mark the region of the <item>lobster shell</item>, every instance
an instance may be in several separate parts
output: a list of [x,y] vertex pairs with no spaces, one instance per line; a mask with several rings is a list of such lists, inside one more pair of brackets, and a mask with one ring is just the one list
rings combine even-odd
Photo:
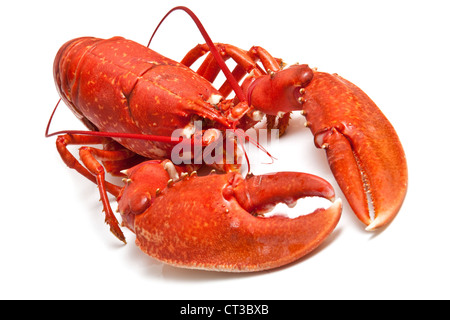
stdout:
[[[54,64],[54,75],[56,86],[63,100],[81,121],[90,129],[95,131],[122,132],[170,137],[176,128],[187,128],[185,136],[190,138],[193,120],[204,118],[211,120],[211,126],[222,127],[230,127],[228,120],[211,104],[220,100],[220,94],[210,83],[187,67],[135,42],[119,37],[104,40],[90,37],[82,37],[70,41],[63,45],[57,54]],[[120,144],[138,154],[148,158],[159,159],[170,157],[172,145],[155,141],[115,138]]]

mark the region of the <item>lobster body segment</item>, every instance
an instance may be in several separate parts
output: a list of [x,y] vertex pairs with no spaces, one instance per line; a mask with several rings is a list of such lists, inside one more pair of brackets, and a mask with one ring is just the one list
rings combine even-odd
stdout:
[[[323,72],[315,72],[314,76],[305,93],[304,98],[303,111],[315,140],[316,146],[326,150],[330,166],[336,179],[354,211],[360,220],[368,226],[366,230],[374,230],[389,223],[395,217],[401,206],[407,190],[407,168],[405,155],[399,139],[393,127],[377,106],[360,88],[341,77]],[[369,212],[372,205],[374,213]]]
[[[54,74],[56,85],[61,97],[71,109],[90,129],[109,132],[123,132],[164,136],[171,136],[174,130],[178,128],[192,129],[192,120],[200,117],[209,119],[219,127],[229,127],[228,120],[212,105],[220,101],[221,95],[210,83],[190,69],[153,51],[135,42],[119,37],[104,39],[85,37],[69,41],[59,50],[54,63]],[[170,145],[154,141],[116,138],[118,142],[130,150],[145,157],[158,159],[170,157]],[[187,130],[186,137],[194,132]]]

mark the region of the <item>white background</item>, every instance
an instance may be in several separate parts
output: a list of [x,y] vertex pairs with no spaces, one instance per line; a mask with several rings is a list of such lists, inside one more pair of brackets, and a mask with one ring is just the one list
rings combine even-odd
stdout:
[[[0,253],[0,298],[151,299],[450,299],[449,226],[450,221],[449,198],[448,140],[450,65],[448,8],[445,1],[281,1],[160,1],[78,1],[10,1],[2,4],[1,35],[1,128],[2,149],[0,158],[2,171]],[[288,62],[302,62],[325,71],[338,73],[356,84],[372,97],[395,127],[406,152],[409,169],[409,187],[407,197],[399,215],[389,227],[380,233],[366,233],[345,202],[343,216],[335,232],[317,251],[298,262],[277,270],[250,274],[233,274],[186,270],[164,265],[141,253],[134,243],[132,233],[126,232],[129,244],[124,246],[115,239],[104,224],[96,187],[63,164],[55,148],[55,138],[44,139],[44,132],[49,116],[58,99],[52,76],[52,63],[57,50],[65,41],[81,36],[109,37],[121,35],[146,45],[153,30],[164,14],[172,7],[181,4],[190,7],[201,19],[214,41],[234,44],[245,49],[259,44]],[[257,171],[293,170],[314,173],[330,181],[337,187],[326,163],[325,154],[314,147],[310,130],[302,127],[302,117],[295,119],[282,147],[270,151],[279,159],[272,165],[258,166]],[[203,40],[185,13],[177,12],[166,21],[151,47],[173,59],[180,59],[186,51]],[[52,130],[82,128],[62,104],[53,124]]]

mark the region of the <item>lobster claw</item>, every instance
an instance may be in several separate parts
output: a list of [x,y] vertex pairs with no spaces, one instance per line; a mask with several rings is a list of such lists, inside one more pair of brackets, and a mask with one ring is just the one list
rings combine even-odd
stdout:
[[374,230],[386,225],[393,220],[402,205],[407,189],[407,167],[404,151],[394,128],[371,99],[359,88],[341,77],[322,72],[315,72],[314,77],[304,92],[303,101],[303,111],[314,137],[316,146],[325,149],[332,172],[356,215],[367,226],[366,230]]
[[[322,179],[308,174],[292,172],[281,172],[273,174],[244,178],[238,173],[212,174],[207,176],[183,175],[178,181],[171,183],[159,192],[158,196],[152,198],[145,211],[134,215],[134,230],[136,234],[136,242],[142,251],[159,260],[172,265],[189,268],[237,272],[265,270],[281,266],[300,258],[313,250],[333,231],[340,218],[342,207],[340,199],[336,200],[328,209],[318,209],[310,214],[291,219],[283,216],[264,217],[253,214],[281,202],[291,203],[301,197],[318,196],[333,200],[334,192],[331,185]],[[128,177],[132,182],[127,185],[119,201],[119,209],[123,215],[133,214],[129,209],[128,203],[133,203],[133,197],[142,198],[142,192],[154,193],[150,190],[140,190],[136,188],[146,178],[145,174],[140,177],[139,171],[145,172],[145,162],[140,169]]]

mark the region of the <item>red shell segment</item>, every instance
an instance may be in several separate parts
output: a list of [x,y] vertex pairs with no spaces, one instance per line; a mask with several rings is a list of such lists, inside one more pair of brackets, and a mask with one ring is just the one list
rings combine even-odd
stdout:
[[[137,245],[147,254],[166,263],[182,267],[223,271],[255,271],[273,268],[289,263],[305,255],[314,249],[332,232],[339,220],[341,212],[341,202],[337,201],[328,209],[318,209],[313,213],[292,219],[280,215],[268,218],[252,215],[252,211],[269,204],[286,201],[290,203],[300,197],[316,195],[331,199],[335,197],[332,187],[324,180],[307,174],[290,172],[272,174],[244,179],[238,174],[211,175],[202,177],[185,175],[178,181],[170,182],[154,196],[154,180],[143,172],[145,166],[154,164],[144,163],[137,167],[137,171],[133,168],[127,173],[130,180],[119,200],[119,209],[127,222],[127,215],[133,214]],[[143,213],[140,207],[144,194],[152,194],[151,200],[146,201],[147,208]],[[129,203],[136,203],[139,212],[123,211],[130,208]]]
[[[115,132],[141,133],[154,135],[171,136],[174,129],[186,127],[191,121],[193,116],[213,120],[217,126],[229,126],[225,117],[208,102],[212,95],[220,95],[218,91],[207,81],[190,69],[151,50],[135,42],[119,37],[108,39],[80,38],[69,41],[61,48],[56,57],[54,65],[55,82],[62,98],[79,118],[101,131]],[[125,147],[143,156],[154,158],[169,157],[171,146],[156,142],[127,139],[116,139]]]
[[[401,206],[407,190],[407,167],[405,155],[399,139],[392,125],[372,100],[359,88],[352,83],[339,76],[321,72],[315,72],[314,77],[305,92],[303,109],[309,127],[315,138],[316,145],[326,149],[330,166],[336,179],[356,214],[362,222],[369,226],[368,230],[376,229],[389,223],[395,217]],[[370,206],[373,206],[375,217],[371,217]]]

